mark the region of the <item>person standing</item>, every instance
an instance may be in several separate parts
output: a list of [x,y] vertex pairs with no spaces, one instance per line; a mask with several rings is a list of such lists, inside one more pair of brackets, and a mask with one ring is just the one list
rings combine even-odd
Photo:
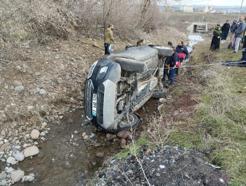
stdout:
[[170,68],[169,73],[169,84],[172,85],[175,83],[176,66],[176,64],[177,60],[178,62],[178,56],[176,50],[176,49],[174,46],[173,49],[174,52],[171,57],[169,62],[170,64],[169,63]]
[[110,55],[112,48],[112,43],[114,42],[114,38],[113,33],[114,26],[110,24],[105,31],[104,37],[104,41],[105,55]]
[[237,20],[234,20],[232,24],[231,23],[230,31],[231,35],[230,40],[230,42],[228,46],[228,49],[233,48],[234,50],[235,44],[235,31],[237,28]]
[[213,32],[212,42],[211,43],[210,50],[216,50],[220,48],[220,41],[221,37],[220,39],[221,33],[221,28],[219,24],[218,23]]
[[240,43],[242,39],[243,35],[245,31],[246,26],[244,22],[243,17],[240,17],[239,22],[239,23],[236,30],[235,31],[235,44],[234,53],[237,53],[239,49]]
[[[243,36],[244,34],[243,39],[243,48],[245,52],[246,50],[246,27],[244,32]],[[246,22],[246,17],[244,19]]]
[[[168,56],[165,60],[164,64],[163,75],[162,81],[165,83],[167,78],[168,81],[169,80],[169,76],[170,64],[172,60],[172,56]],[[168,41],[168,46],[171,48],[173,48],[173,46],[172,42]]]
[[230,24],[228,19],[225,24],[224,22],[224,24],[221,29],[222,33],[221,36],[221,40],[226,40],[228,36],[228,34],[230,30]]
[[189,58],[189,53],[186,46],[185,45],[183,41],[179,41],[181,42],[178,44],[176,48],[176,52],[179,54],[177,55],[182,54],[181,57],[183,59],[180,59],[182,63],[183,61],[184,60]]
[[[245,29],[244,33],[243,36],[244,34],[243,39],[243,43],[242,56],[241,61],[246,61],[246,29]],[[246,22],[246,17],[244,19]]]

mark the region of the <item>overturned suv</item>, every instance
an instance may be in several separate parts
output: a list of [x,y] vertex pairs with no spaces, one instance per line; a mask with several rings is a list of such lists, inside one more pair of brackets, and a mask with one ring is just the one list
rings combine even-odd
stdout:
[[163,70],[163,62],[167,56],[171,56],[173,52],[171,48],[151,45],[153,46],[149,46],[131,47],[122,52],[112,54],[101,59],[94,63],[90,68],[86,82],[85,91],[85,113],[86,117],[100,128],[109,132],[116,132],[136,126],[139,122],[139,117],[133,113],[140,108],[157,92],[162,90],[161,81]]

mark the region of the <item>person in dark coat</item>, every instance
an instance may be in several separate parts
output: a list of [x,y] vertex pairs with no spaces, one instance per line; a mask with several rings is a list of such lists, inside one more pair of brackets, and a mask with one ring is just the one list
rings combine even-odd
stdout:
[[[243,48],[245,52],[246,50],[245,51],[246,48],[246,31],[245,29],[243,36]],[[246,16],[244,19],[245,23],[246,21]]]
[[175,46],[174,48],[173,46],[173,51],[174,51],[173,55],[169,57],[169,62],[168,62],[170,67],[169,74],[169,84],[172,85],[175,83],[176,66],[176,64],[177,60],[178,62],[178,56],[176,50]]
[[221,33],[221,28],[219,24],[218,23],[213,32],[212,42],[211,43],[210,50],[216,50],[220,48],[220,41],[221,37],[220,39]]
[[176,48],[176,50],[178,57],[178,61],[176,65],[176,75],[180,74],[179,73],[179,68],[181,67],[181,63],[186,59],[187,59],[189,54],[186,46],[185,46],[183,41],[180,41]]
[[[242,56],[240,60],[246,62],[246,27],[243,34],[243,43]],[[246,22],[246,17],[244,17],[244,22]]]
[[[162,81],[165,82],[167,78],[168,81],[169,79],[169,75],[170,65],[172,58],[173,57],[167,57],[165,60],[164,65],[163,76]],[[169,47],[172,48],[173,48],[173,46],[172,42],[169,41],[168,44]]]
[[[181,42],[177,45],[176,50],[176,51],[179,55],[179,53],[183,53],[185,55],[185,59],[187,59],[188,59],[189,55],[189,54],[188,50],[183,41],[179,41]],[[184,58],[182,61],[180,58],[181,62],[184,60]]]
[[237,53],[239,49],[240,44],[245,32],[246,26],[245,21],[244,23],[244,18],[242,15],[239,19],[239,22],[236,30],[235,31],[235,40],[234,49],[234,53]]
[[221,29],[222,33],[221,36],[221,40],[226,40],[228,36],[228,34],[230,30],[230,24],[228,19],[225,24],[224,22],[224,24]]

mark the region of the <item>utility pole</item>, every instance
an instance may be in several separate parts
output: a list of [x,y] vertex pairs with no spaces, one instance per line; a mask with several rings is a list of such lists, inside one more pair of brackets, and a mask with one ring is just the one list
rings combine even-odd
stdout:
[[240,10],[240,17],[241,15],[244,2],[244,0],[242,0]]

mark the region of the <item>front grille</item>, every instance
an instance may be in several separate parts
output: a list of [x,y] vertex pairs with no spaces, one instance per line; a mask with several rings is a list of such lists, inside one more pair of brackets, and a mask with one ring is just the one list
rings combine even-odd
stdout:
[[98,89],[97,96],[97,123],[102,125],[103,123],[103,114],[104,98],[104,90],[105,92],[104,86],[105,85],[101,84]]
[[92,120],[93,116],[92,118],[92,95],[94,88],[92,81],[92,79],[91,81],[90,79],[86,81],[85,98],[85,113],[88,118],[88,119]]

